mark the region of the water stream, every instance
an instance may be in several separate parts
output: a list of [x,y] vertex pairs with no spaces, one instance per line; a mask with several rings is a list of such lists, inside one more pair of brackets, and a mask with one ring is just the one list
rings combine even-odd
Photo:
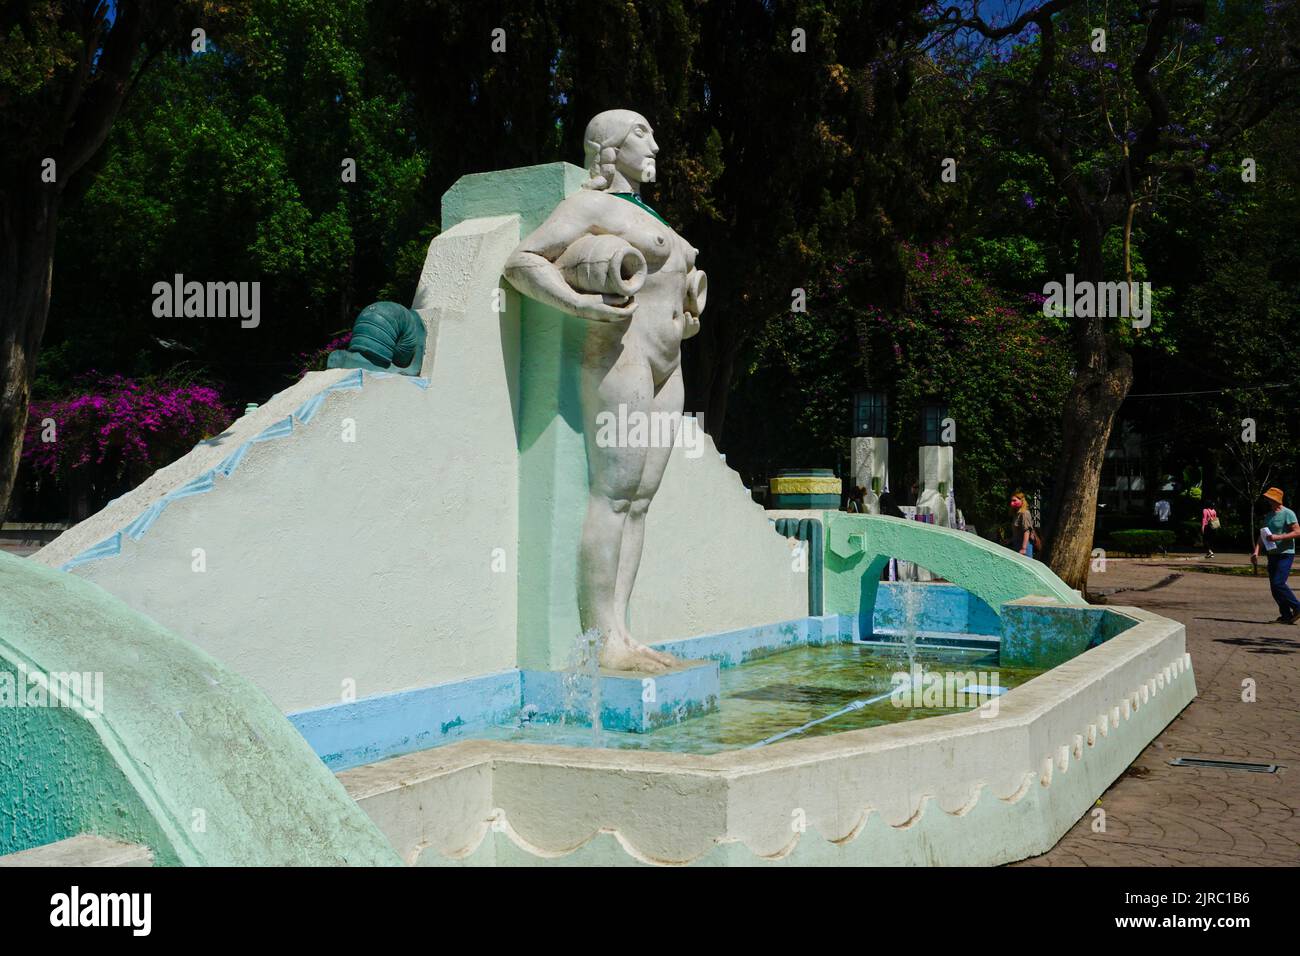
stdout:
[[918,623],[923,603],[923,586],[914,580],[905,580],[898,585],[896,592],[902,614],[903,631],[902,636],[902,647],[907,663],[908,672],[911,673],[916,660],[918,633]]
[[600,716],[601,712],[601,684],[599,670],[599,656],[604,644],[604,637],[599,630],[592,628],[578,636],[571,651],[562,680],[564,699],[560,723],[562,727],[568,723],[570,716],[585,713],[590,721],[592,732],[592,746],[600,746],[602,729]]

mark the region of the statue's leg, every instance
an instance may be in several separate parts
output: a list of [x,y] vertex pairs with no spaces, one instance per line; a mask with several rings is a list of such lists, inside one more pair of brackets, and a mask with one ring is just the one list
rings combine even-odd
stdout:
[[[615,593],[614,612],[619,626],[626,629],[628,607],[643,551],[646,515],[651,502],[659,487],[670,457],[684,403],[684,386],[682,373],[680,367],[671,374],[651,400],[649,408],[655,441],[648,449],[641,478],[628,510],[628,516],[623,535]],[[666,660],[673,660],[669,655],[663,655]]]
[[580,547],[578,593],[580,622],[584,632],[595,627],[607,638],[618,630],[618,622],[614,610],[614,597],[623,528],[626,522],[629,499],[616,499],[592,489],[584,522]]
[[616,360],[606,369],[593,362],[583,368],[584,431],[589,465],[590,492],[580,545],[578,595],[582,629],[598,628],[605,640],[601,655],[601,665],[614,669],[661,670],[670,665],[655,652],[629,641],[616,606],[615,597],[629,513],[644,474],[648,448],[642,443],[628,440],[627,424],[646,412],[653,393],[652,375],[644,362],[636,362],[631,352],[620,346],[607,353]]

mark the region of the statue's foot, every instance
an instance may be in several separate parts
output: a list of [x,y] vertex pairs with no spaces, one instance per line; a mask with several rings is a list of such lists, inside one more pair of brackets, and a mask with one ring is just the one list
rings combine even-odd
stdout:
[[614,633],[609,636],[600,652],[599,663],[602,668],[612,670],[631,671],[645,673],[661,673],[681,665],[682,661],[672,655],[653,649],[633,639],[625,633]]

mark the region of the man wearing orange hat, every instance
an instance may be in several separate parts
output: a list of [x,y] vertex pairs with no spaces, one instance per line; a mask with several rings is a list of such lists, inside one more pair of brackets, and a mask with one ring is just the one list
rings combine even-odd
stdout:
[[[1269,510],[1265,525],[1260,531],[1252,556],[1252,563],[1257,563],[1260,546],[1266,547],[1271,593],[1278,606],[1280,614],[1276,623],[1295,624],[1300,617],[1300,603],[1287,583],[1295,555],[1295,539],[1300,537],[1300,530],[1295,512],[1283,505],[1284,497],[1282,489],[1271,487],[1263,493],[1264,504]],[[1266,542],[1272,542],[1277,546],[1269,550]]]

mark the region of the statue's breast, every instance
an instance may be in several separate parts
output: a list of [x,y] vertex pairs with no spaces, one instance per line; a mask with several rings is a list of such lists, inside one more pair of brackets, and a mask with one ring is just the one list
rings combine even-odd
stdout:
[[[645,256],[649,272],[654,273],[660,271],[668,262],[676,247],[675,237],[670,230],[663,226],[638,223],[629,226],[622,234],[622,237]],[[654,222],[649,216],[643,218]]]

